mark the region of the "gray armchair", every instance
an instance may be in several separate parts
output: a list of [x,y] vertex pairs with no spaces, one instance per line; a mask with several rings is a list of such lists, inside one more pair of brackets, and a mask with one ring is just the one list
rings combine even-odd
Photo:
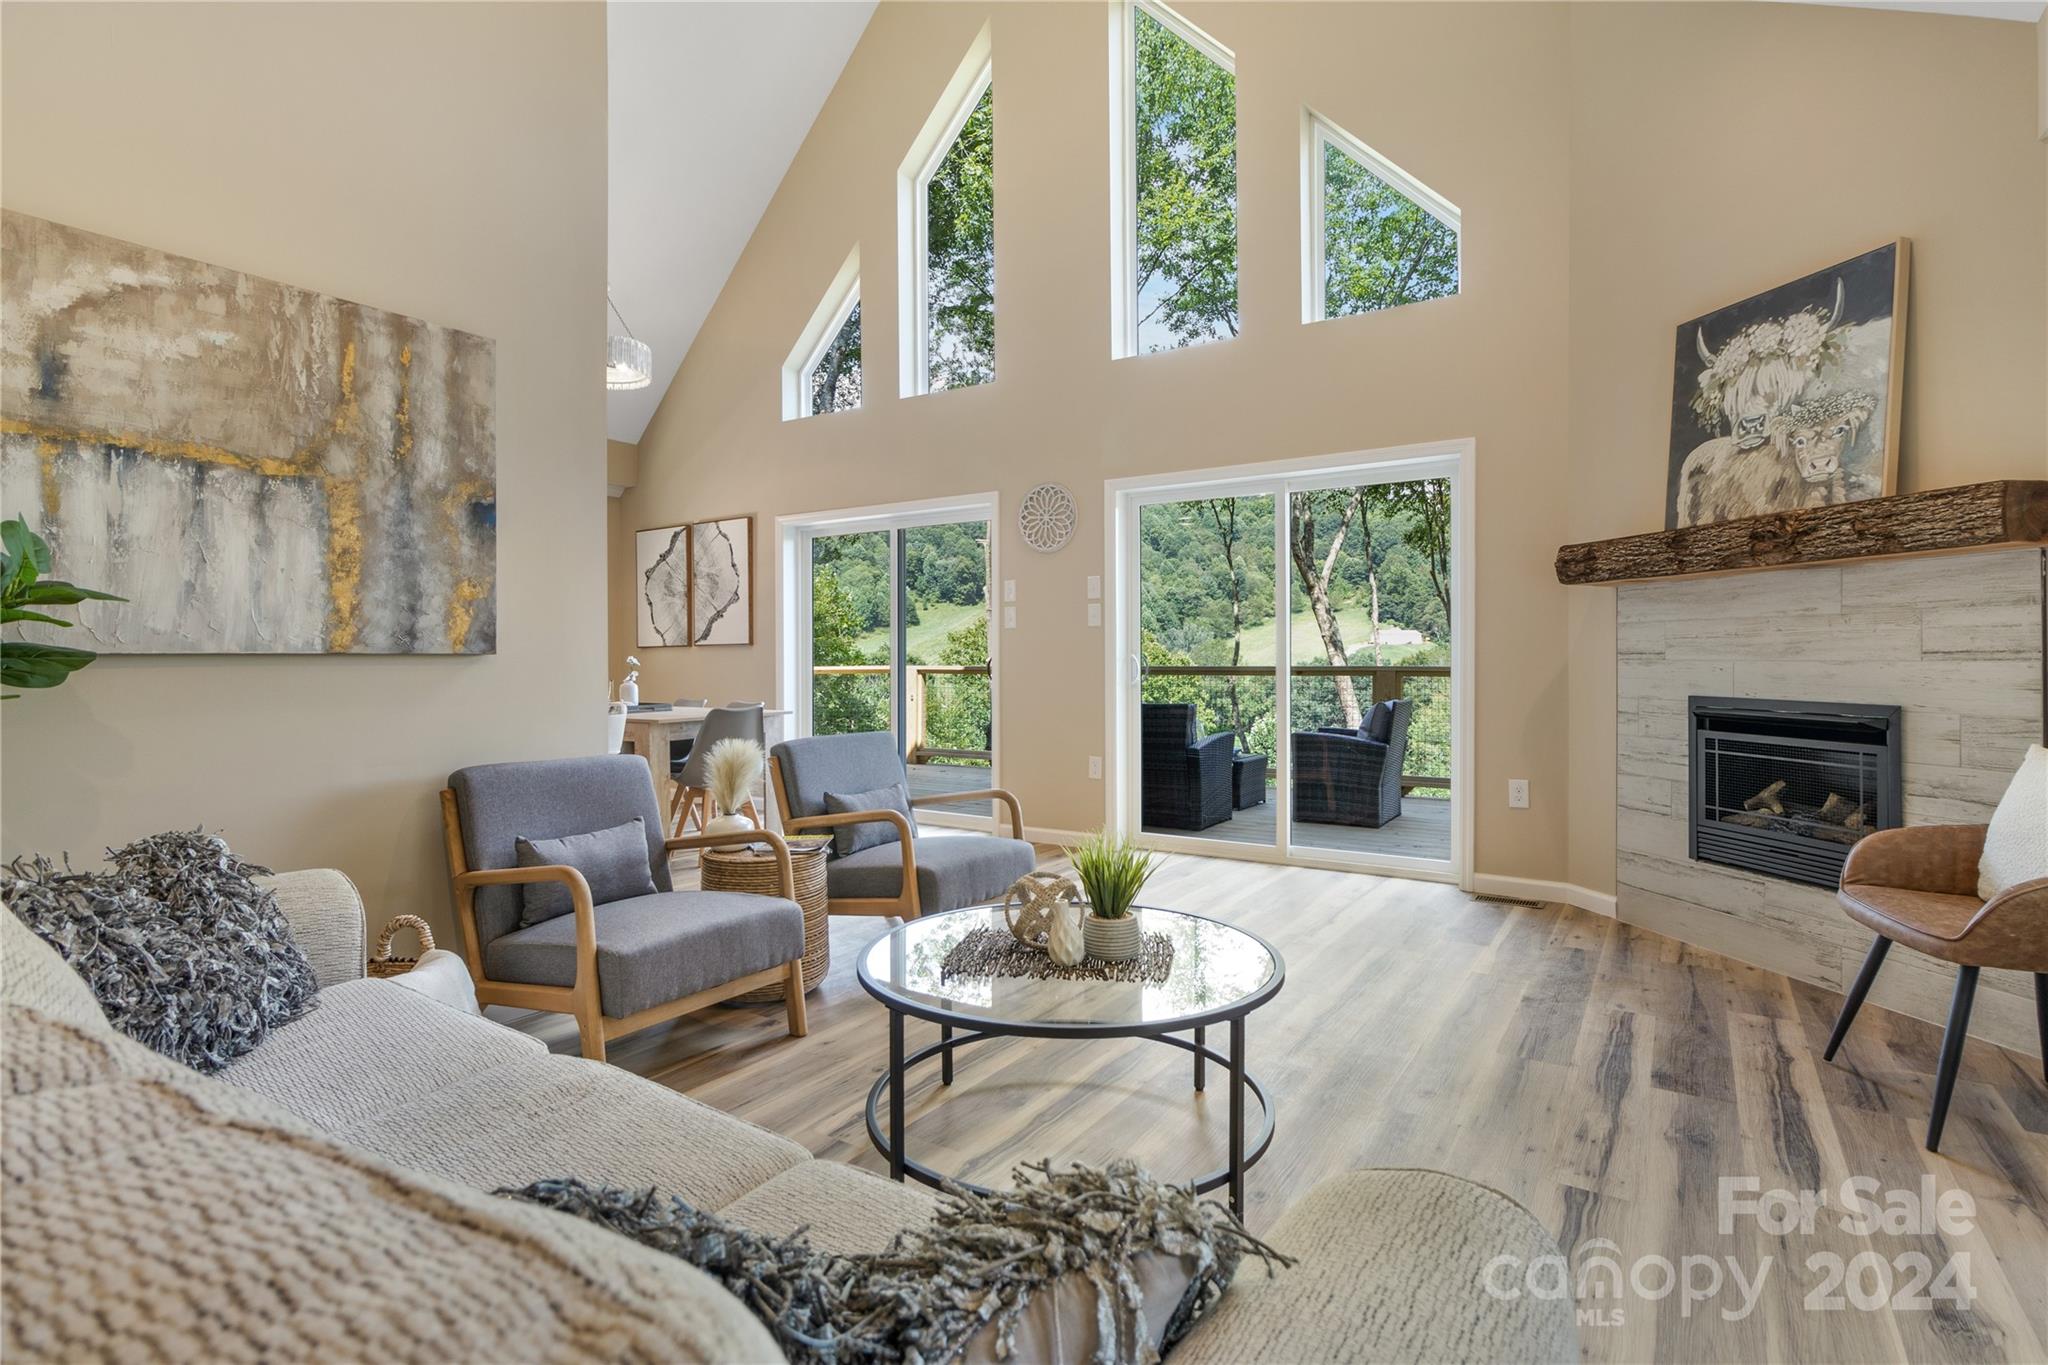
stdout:
[[1396,697],[1375,704],[1358,730],[1334,727],[1293,734],[1293,818],[1303,822],[1381,828],[1402,814],[1402,781],[1412,702]]
[[[807,1033],[802,976],[803,916],[794,898],[791,864],[780,836],[768,830],[666,838],[646,761],[627,755],[485,765],[458,770],[441,793],[445,843],[463,949],[480,1002],[574,1015],[584,1057],[604,1060],[607,1041],[754,989],[784,985],[790,1035]],[[585,873],[567,864],[519,866],[517,844],[609,829],[637,818],[643,822],[653,892],[595,904]],[[673,889],[667,859],[676,849],[763,841],[773,845],[781,866],[781,897]],[[571,911],[522,925],[522,888],[547,882],[567,887]]]
[[886,731],[795,739],[774,746],[769,765],[786,833],[836,830],[870,822],[893,826],[893,839],[841,856],[836,849],[826,863],[830,914],[898,915],[906,919],[1001,898],[1015,881],[1036,867],[1036,850],[1024,840],[1020,806],[1014,795],[998,788],[909,799],[909,808],[982,799],[1002,802],[1009,816],[1011,838],[958,831],[923,833],[903,810],[827,811],[827,792],[853,796],[901,783],[908,793],[907,772],[894,736]]

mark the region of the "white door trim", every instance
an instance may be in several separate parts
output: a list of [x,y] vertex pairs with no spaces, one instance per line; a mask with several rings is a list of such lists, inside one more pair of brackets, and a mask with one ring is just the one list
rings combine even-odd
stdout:
[[[1371,450],[1109,480],[1104,483],[1106,592],[1105,753],[1111,760],[1104,791],[1106,827],[1165,850],[1449,881],[1470,890],[1473,864],[1474,771],[1473,618],[1476,602],[1476,441],[1463,438]],[[1391,482],[1424,477],[1446,477],[1452,484],[1452,849],[1447,861],[1355,854],[1288,844],[1287,753],[1276,754],[1278,840],[1274,847],[1142,832],[1139,817],[1138,736],[1135,718],[1139,624],[1137,593],[1138,508],[1168,493],[1176,498],[1271,493],[1276,497],[1276,537],[1284,534],[1284,498],[1292,490],[1349,481]],[[1286,613],[1276,612],[1279,669],[1292,665]],[[1286,582],[1284,547],[1276,562],[1276,605]],[[1285,722],[1285,687],[1275,691]]]

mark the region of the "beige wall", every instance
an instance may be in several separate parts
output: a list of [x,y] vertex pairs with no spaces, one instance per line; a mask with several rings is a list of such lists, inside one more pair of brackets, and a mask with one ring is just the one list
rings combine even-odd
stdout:
[[[1084,625],[1083,579],[1101,571],[1104,478],[1471,436],[1478,447],[1477,871],[1613,888],[1612,594],[1557,587],[1550,564],[1561,541],[1660,527],[1672,341],[1677,321],[1900,234],[1916,239],[1903,476],[1907,488],[2041,471],[2048,301],[2043,150],[2034,140],[2035,36],[2022,24],[1778,5],[1193,5],[1185,12],[1239,54],[1242,336],[1225,344],[1120,362],[1107,358],[1107,162],[1103,11],[1092,5],[882,5],[641,443],[641,483],[625,500],[622,531],[745,509],[761,517],[763,598],[774,590],[767,543],[776,514],[1000,488],[1006,519],[1032,483],[1058,478],[1082,500],[1081,532],[1059,555],[1031,555],[1003,525],[1004,574],[1019,581],[1019,627],[1003,638],[1003,770],[1034,824],[1075,829],[1102,819],[1102,791],[1084,765],[1103,746],[1101,635]],[[997,95],[998,383],[909,401],[897,398],[894,171],[968,44],[992,13]],[[1313,327],[1299,324],[1299,107],[1308,102],[1462,207],[1465,293],[1458,298]],[[778,369],[855,238],[862,247],[867,406],[856,414],[780,422]],[[767,611],[754,648],[641,651],[647,695],[760,696],[774,681]],[[1506,810],[1502,782],[1531,778],[1532,809]],[[614,612],[613,669],[632,639]]]
[[[1191,5],[1186,13],[1238,52],[1242,336],[1226,343],[1122,361],[1108,358],[1106,12],[1100,5],[885,5],[878,11],[641,443],[641,484],[624,500],[627,529],[744,510],[760,517],[764,592],[775,515],[996,488],[1003,498],[1002,573],[1017,580],[1019,627],[1003,636],[1002,773],[1034,825],[1075,830],[1103,820],[1103,784],[1087,777],[1086,756],[1103,752],[1102,633],[1085,625],[1084,578],[1102,572],[1102,481],[1111,477],[1473,437],[1479,450],[1479,774],[1482,791],[1499,793],[1507,776],[1532,777],[1539,798],[1528,812],[1480,803],[1478,865],[1561,876],[1565,843],[1564,592],[1529,567],[1547,563],[1565,529],[1564,508],[1550,495],[1565,467],[1565,99],[1566,21],[1559,7]],[[983,388],[898,400],[894,178],[899,163],[980,26],[992,16],[997,116],[998,381]],[[1311,327],[1299,323],[1299,108],[1306,99],[1459,204],[1466,224],[1463,297]],[[786,423],[779,416],[779,368],[856,237],[862,249],[867,406],[859,412]],[[764,609],[755,648],[642,650],[647,695],[759,696],[772,685],[773,653]],[[1083,513],[1075,541],[1055,556],[1024,550],[1011,521],[1020,494],[1045,478],[1071,486]],[[1359,80],[1361,52],[1454,53],[1444,64],[1390,63]]]
[[474,762],[598,751],[602,747],[603,621],[593,609],[603,578],[603,392],[594,379],[605,256],[605,40],[601,5],[25,5],[5,6],[0,199],[7,207],[476,332],[496,340],[499,653],[483,658],[105,658],[55,691],[4,704],[4,849],[70,851],[91,866],[103,846],[175,826],[221,829],[243,856],[280,867],[336,865],[361,885],[374,918],[416,910],[449,927],[436,794],[450,769]]
[[[1813,6],[1584,4],[1572,10],[1572,242],[1570,539],[1582,541],[1661,527],[1675,324],[1719,305],[1902,235],[1913,241],[1899,491],[1997,478],[2048,477],[2048,213],[2048,156],[2033,134],[2036,69],[2032,32],[2015,22]],[[1571,881],[1606,892],[1614,889],[1614,592],[1580,588],[1571,593]],[[1644,62],[1644,53],[1685,53],[1684,62]],[[1816,79],[1819,52],[1830,77]]]

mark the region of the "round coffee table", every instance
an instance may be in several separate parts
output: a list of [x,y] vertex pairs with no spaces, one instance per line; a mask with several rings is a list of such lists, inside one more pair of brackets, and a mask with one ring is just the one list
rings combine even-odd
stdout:
[[[1285,966],[1278,952],[1254,934],[1206,917],[1147,906],[1138,909],[1141,933],[1164,933],[1175,947],[1171,972],[1164,983],[974,975],[941,976],[948,951],[984,924],[1006,933],[1000,906],[981,906],[917,918],[887,933],[866,950],[858,963],[859,984],[889,1010],[889,1067],[870,1090],[864,1116],[872,1143],[890,1162],[890,1176],[938,1186],[949,1178],[907,1157],[904,1109],[905,1074],[910,1067],[938,1056],[943,1084],[951,1084],[955,1049],[999,1036],[1082,1039],[1138,1037],[1175,1046],[1194,1054],[1194,1091],[1204,1091],[1207,1062],[1225,1067],[1229,1080],[1229,1162],[1192,1182],[1197,1192],[1228,1186],[1232,1211],[1242,1214],[1244,1173],[1265,1154],[1274,1132],[1274,1102],[1245,1068],[1246,1016],[1280,992]],[[905,1054],[905,1021],[909,1016],[934,1022],[941,1028],[940,1042]],[[1262,1129],[1248,1144],[1245,1131],[1246,1092],[1258,1098],[1263,1117]],[[1206,1029],[1214,1024],[1229,1024],[1227,1054],[1206,1046]],[[885,1094],[889,1112],[886,1133],[877,1114]]]

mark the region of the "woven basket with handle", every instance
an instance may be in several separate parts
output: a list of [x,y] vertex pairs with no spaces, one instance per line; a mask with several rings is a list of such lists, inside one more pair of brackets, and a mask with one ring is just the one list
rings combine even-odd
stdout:
[[419,957],[394,957],[391,950],[394,936],[401,928],[413,929],[419,938],[421,956],[434,949],[435,944],[429,925],[420,917],[407,914],[395,917],[385,926],[378,939],[375,952],[367,963],[367,974],[374,978],[386,978],[404,974],[412,970],[419,962]]

